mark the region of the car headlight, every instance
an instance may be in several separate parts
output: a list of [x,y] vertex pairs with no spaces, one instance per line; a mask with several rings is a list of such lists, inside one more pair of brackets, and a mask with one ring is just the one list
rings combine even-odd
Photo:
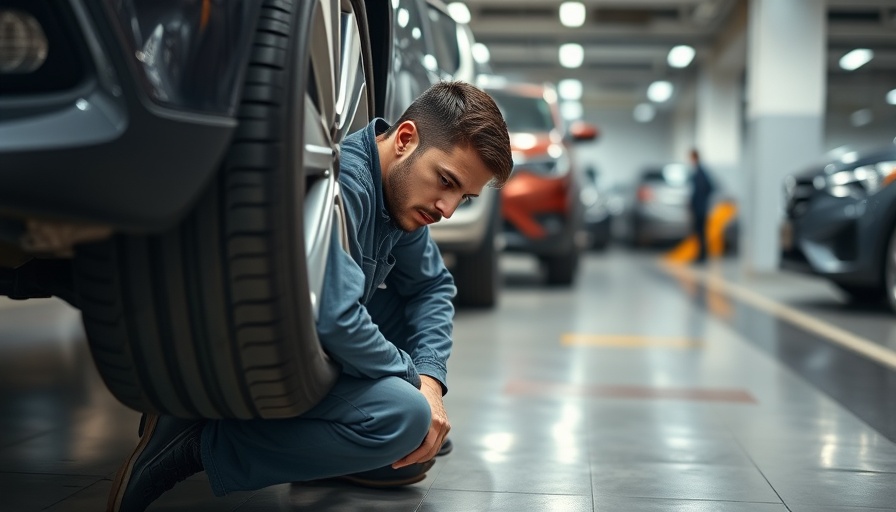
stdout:
[[0,9],[0,74],[24,74],[33,72],[42,66],[46,60],[48,51],[48,41],[39,21],[33,16],[27,12],[11,9]]
[[861,166],[855,168],[832,172],[817,177],[813,183],[817,189],[822,190],[835,197],[852,197],[858,199],[863,199],[875,193],[896,179],[896,161],[891,162],[882,162]]

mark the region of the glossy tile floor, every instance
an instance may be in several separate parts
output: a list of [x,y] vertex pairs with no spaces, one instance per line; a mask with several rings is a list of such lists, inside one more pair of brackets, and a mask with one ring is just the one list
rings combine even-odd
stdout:
[[[896,412],[893,369],[843,346],[843,340],[863,340],[888,353],[896,343],[896,317],[882,308],[867,310],[846,306],[834,290],[819,280],[786,274],[757,277],[742,276],[733,260],[697,268],[666,268],[652,255],[613,252],[588,255],[578,283],[571,291],[541,287],[533,262],[523,257],[505,257],[506,288],[500,307],[492,312],[458,312],[447,402],[453,426],[454,453],[440,459],[424,481],[399,491],[368,491],[344,485],[285,485],[214,499],[202,474],[190,478],[154,504],[149,510],[236,511],[581,512],[711,511],[716,512],[812,512],[896,510]],[[0,511],[103,511],[114,471],[136,442],[137,414],[118,404],[104,388],[91,363],[77,313],[58,301],[0,302]]]

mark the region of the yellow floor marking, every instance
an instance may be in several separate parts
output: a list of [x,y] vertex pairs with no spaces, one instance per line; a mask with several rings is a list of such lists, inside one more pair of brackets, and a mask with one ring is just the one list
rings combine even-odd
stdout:
[[568,333],[562,336],[561,341],[562,345],[567,346],[577,345],[633,348],[656,347],[662,347],[686,349],[700,347],[701,343],[696,340],[680,337],[664,337],[629,335],[595,335]]
[[733,298],[749,304],[755,307],[844,347],[890,367],[896,369],[896,353],[874,342],[795,309],[765,297],[743,286],[727,281],[721,276],[684,266],[660,262],[658,266],[666,272],[679,277],[687,277],[701,282],[709,289],[724,293]]

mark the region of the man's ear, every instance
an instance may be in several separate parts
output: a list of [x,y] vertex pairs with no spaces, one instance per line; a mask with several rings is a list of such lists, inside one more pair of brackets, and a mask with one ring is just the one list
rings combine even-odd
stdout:
[[398,157],[409,154],[417,147],[419,140],[416,124],[412,121],[406,120],[399,125],[395,132],[394,145],[395,150]]

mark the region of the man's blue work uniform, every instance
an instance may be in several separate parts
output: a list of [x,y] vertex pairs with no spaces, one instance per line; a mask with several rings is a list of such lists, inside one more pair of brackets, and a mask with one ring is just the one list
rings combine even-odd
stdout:
[[251,490],[285,482],[310,480],[365,471],[389,465],[419,448],[430,427],[431,408],[419,389],[421,373],[437,379],[446,391],[446,364],[451,348],[454,284],[426,227],[405,233],[392,222],[385,205],[376,135],[389,128],[384,120],[376,119],[363,129],[347,137],[343,145],[339,180],[349,224],[350,253],[341,250],[336,233],[328,261],[317,327],[321,343],[331,357],[342,366],[342,374],[331,392],[317,405],[300,417],[280,420],[221,420],[208,422],[202,433],[202,461],[215,494],[220,496],[232,491]]
[[691,211],[692,226],[699,245],[699,250],[696,261],[704,261],[707,257],[706,223],[710,207],[710,201],[714,186],[705,169],[699,162],[696,162],[691,178],[692,189],[689,204]]

